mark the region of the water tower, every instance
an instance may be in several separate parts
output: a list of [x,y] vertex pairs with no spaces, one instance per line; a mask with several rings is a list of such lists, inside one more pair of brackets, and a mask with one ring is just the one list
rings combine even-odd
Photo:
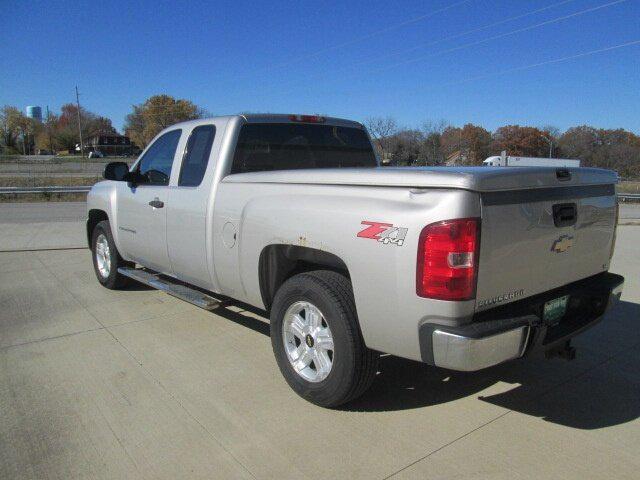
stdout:
[[34,119],[40,122],[42,122],[42,110],[40,106],[27,106],[26,109],[26,117]]

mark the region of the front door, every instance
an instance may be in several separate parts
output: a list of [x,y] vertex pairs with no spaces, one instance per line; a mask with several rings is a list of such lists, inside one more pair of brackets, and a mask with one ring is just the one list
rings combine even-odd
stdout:
[[117,220],[120,245],[125,256],[146,267],[165,273],[171,273],[171,266],[168,254],[166,233],[169,190],[169,181],[176,151],[181,134],[181,129],[168,132],[157,138],[138,161],[134,170],[139,173],[140,183],[134,186],[121,181],[119,186]]

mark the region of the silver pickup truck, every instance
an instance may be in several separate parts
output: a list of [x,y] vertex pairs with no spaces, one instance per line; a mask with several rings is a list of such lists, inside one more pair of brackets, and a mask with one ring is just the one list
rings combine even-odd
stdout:
[[299,395],[321,406],[337,406],[358,397],[370,386],[377,372],[377,357],[383,352],[453,370],[473,371],[532,354],[573,356],[570,338],[593,325],[620,296],[624,279],[608,271],[615,244],[617,209],[614,172],[599,169],[534,167],[380,168],[365,127],[353,121],[309,115],[237,115],[178,123],[159,133],[132,167],[116,162],[105,167],[105,181],[95,184],[88,196],[87,236],[98,281],[107,288],[119,288],[134,279],[211,310],[230,298],[269,312],[273,351],[284,378]]

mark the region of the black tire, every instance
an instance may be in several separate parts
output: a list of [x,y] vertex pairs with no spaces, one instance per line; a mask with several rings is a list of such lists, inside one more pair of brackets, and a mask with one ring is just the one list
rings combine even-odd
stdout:
[[[118,273],[117,269],[120,267],[130,267],[132,264],[123,260],[118,251],[113,238],[109,221],[105,220],[98,223],[95,227],[92,233],[91,248],[92,257],[95,273],[98,280],[103,286],[109,289],[119,289],[125,287],[129,282],[129,278]],[[103,276],[98,266],[98,259],[96,253],[96,244],[101,235],[105,237],[107,241],[109,249],[109,275]]]
[[[371,385],[377,372],[378,354],[365,346],[359,327],[351,283],[344,275],[331,271],[319,270],[296,275],[285,282],[277,292],[272,307],[270,317],[270,326],[272,346],[278,365],[286,381],[297,394],[314,404],[324,407],[335,407],[346,403],[362,395]],[[331,331],[334,347],[331,370],[325,379],[317,382],[308,381],[295,371],[287,355],[283,333],[283,326],[285,315],[289,307],[300,301],[309,302],[320,310]]]

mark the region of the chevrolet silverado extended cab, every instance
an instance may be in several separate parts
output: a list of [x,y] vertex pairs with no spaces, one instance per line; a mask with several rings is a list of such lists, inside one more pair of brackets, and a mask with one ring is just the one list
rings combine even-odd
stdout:
[[362,124],[341,119],[302,115],[237,115],[178,123],[159,133],[131,168],[117,161],[105,167],[105,181],[95,184],[88,196],[87,236],[98,281],[107,288],[119,288],[134,279],[211,310],[230,298],[269,312],[273,352],[284,378],[299,395],[321,406],[337,406],[361,395],[375,378],[380,352],[458,371],[474,371],[527,355],[573,355],[569,340],[601,319],[606,309],[620,297],[624,278],[608,271],[614,248],[617,213],[614,172],[588,168],[508,167],[380,168],[369,137]]

